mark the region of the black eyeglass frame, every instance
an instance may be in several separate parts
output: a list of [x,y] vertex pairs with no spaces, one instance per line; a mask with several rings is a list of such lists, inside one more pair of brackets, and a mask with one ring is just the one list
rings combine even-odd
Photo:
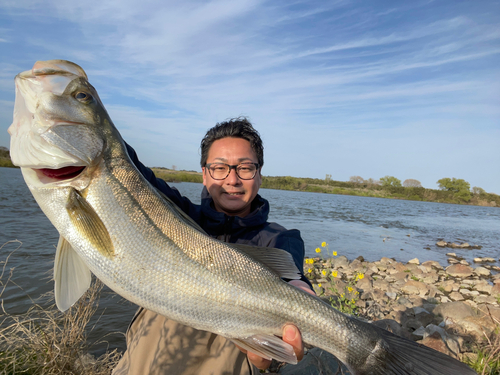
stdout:
[[[254,179],[254,178],[257,173],[259,169],[259,164],[257,163],[242,163],[235,165],[231,165],[224,163],[207,163],[205,166],[208,170],[211,177],[215,180],[224,180],[228,177],[231,172],[232,169],[234,169],[238,177],[239,178],[243,180],[250,180]],[[224,165],[228,167],[229,167],[228,171],[225,177],[223,178],[217,178],[213,177],[210,167],[210,166],[214,164]],[[239,175],[237,167],[242,166],[243,165],[254,165],[256,168],[252,177],[250,178],[244,178]]]

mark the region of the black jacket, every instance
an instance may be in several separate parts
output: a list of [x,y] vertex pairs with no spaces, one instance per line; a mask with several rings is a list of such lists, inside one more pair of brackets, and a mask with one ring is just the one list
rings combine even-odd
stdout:
[[298,230],[288,230],[276,223],[267,221],[269,212],[269,202],[259,195],[253,200],[251,213],[247,217],[229,216],[214,209],[212,198],[204,186],[202,193],[201,205],[194,204],[187,198],[181,195],[178,190],[169,186],[164,180],[156,178],[152,170],[143,165],[139,160],[134,149],[127,144],[127,150],[132,161],[141,173],[148,181],[176,204],[205,230],[208,235],[228,243],[237,243],[263,247],[280,248],[291,254],[297,267],[301,273],[301,279],[310,285],[309,280],[303,275],[304,249],[304,243]]

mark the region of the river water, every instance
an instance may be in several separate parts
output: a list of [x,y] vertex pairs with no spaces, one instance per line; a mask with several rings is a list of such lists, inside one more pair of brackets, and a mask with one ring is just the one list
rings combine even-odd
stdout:
[[[497,259],[500,255],[500,208],[433,203],[325,194],[261,189],[259,193],[271,203],[270,221],[275,221],[289,229],[299,229],[305,242],[306,256],[317,256],[315,249],[324,241],[328,243],[329,255],[323,251],[325,257],[331,256],[332,250],[353,260],[360,255],[372,262],[384,256],[405,262],[416,257],[421,261],[436,260],[446,267],[447,261],[446,252],[453,251],[472,263],[472,258],[488,256]],[[0,263],[9,256],[6,271],[14,268],[12,281],[3,293],[4,307],[11,314],[24,312],[41,295],[53,289],[52,270],[58,233],[39,208],[25,184],[19,169],[0,168]],[[91,338],[97,340],[105,336],[110,348],[124,348],[124,333],[136,309],[132,304],[105,288],[102,294]],[[199,203],[202,185],[193,183],[173,183],[181,192],[195,203]],[[468,250],[439,248],[434,244],[441,239],[450,242],[467,242],[472,245],[482,245],[481,249]],[[95,347],[95,353],[99,354],[105,349],[102,344]],[[0,281],[6,281],[6,275]]]

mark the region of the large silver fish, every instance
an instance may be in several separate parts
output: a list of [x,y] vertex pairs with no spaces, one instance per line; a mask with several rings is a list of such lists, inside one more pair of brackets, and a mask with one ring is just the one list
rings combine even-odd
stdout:
[[475,374],[470,368],[452,358],[341,313],[318,299],[282,281],[280,277],[297,278],[298,273],[289,254],[281,250],[252,248],[223,243],[209,237],[171,202],[155,190],[142,176],[130,161],[122,139],[83,70],[77,65],[67,61],[53,60],[36,63],[32,69],[16,76],[16,98],[13,123],[9,129],[11,136],[11,156],[15,165],[20,166],[26,183],[43,211],[60,233],[54,268],[55,294],[58,307],[64,311],[77,301],[89,286],[92,272],[117,293],[136,304],[196,329],[210,331],[228,338],[243,347],[268,358],[296,362],[292,348],[277,337],[286,323],[294,323],[300,330],[305,343],[324,349],[337,357],[355,374]]

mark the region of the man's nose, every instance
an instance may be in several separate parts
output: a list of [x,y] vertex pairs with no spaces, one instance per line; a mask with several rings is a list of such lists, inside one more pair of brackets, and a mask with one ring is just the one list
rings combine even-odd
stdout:
[[229,173],[230,174],[226,177],[226,181],[224,182],[231,184],[236,184],[241,183],[241,179],[239,177],[236,172],[236,168],[232,168]]

